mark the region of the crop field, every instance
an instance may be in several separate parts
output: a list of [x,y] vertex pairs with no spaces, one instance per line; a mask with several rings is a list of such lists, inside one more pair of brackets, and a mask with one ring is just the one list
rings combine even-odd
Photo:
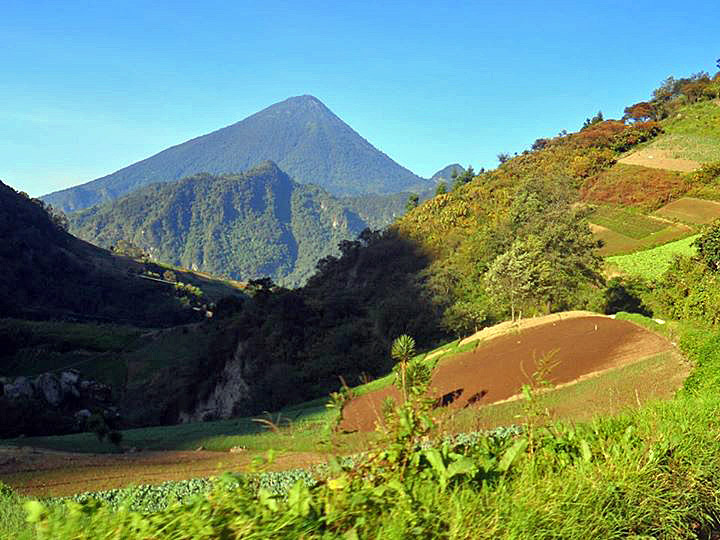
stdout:
[[659,246],[686,237],[694,232],[693,228],[687,225],[670,222],[645,215],[637,211],[611,206],[600,206],[588,218],[595,237],[603,241],[604,245],[598,252],[603,256],[626,254]]
[[684,171],[692,170],[691,166],[693,162],[700,164],[720,161],[720,107],[715,103],[706,101],[687,107],[680,115],[662,122],[665,133],[649,144],[642,147],[625,158],[621,162],[673,170],[673,159],[679,167],[677,170]]
[[[657,163],[653,162],[652,166],[643,163],[627,164],[624,159],[615,165],[588,179],[581,188],[581,197],[583,201],[605,205],[620,205],[627,212],[634,211],[626,207],[639,208],[647,210],[658,208],[669,201],[681,196],[689,189],[689,185],[681,173],[656,167]],[[693,170],[698,166],[694,162],[690,167],[683,170]]]
[[694,235],[689,237],[654,248],[631,254],[607,257],[606,261],[621,272],[630,275],[636,275],[648,279],[659,279],[669,266],[676,255],[695,255],[696,249],[691,245],[699,235]]
[[720,160],[720,137],[716,136],[685,134],[668,134],[659,138],[644,150],[645,153],[659,153],[664,154],[672,159],[681,160],[688,160],[697,162],[701,164],[714,162]]
[[589,218],[591,222],[602,226],[634,239],[641,239],[651,234],[656,233],[666,228],[668,224],[664,222],[634,211],[624,208],[608,206],[602,206],[597,208]]
[[687,197],[672,202],[658,210],[653,214],[661,217],[693,224],[708,224],[720,217],[720,203],[718,202]]
[[[123,432],[123,447],[140,449],[138,453],[107,454],[115,450],[89,433],[50,437],[25,438],[5,441],[7,451],[24,449],[35,461],[23,461],[27,466],[14,471],[12,466],[0,469],[0,480],[26,493],[47,496],[69,495],[85,491],[120,488],[132,484],[157,484],[167,481],[211,476],[230,471],[246,471],[254,459],[272,450],[279,450],[273,468],[284,469],[324,462],[331,452],[347,455],[362,451],[378,437],[374,432],[334,433],[325,428],[334,413],[326,407],[327,399],[322,398],[257,418],[242,418],[220,421],[128,430]],[[589,379],[561,386],[546,395],[553,418],[575,420],[636,406],[640,402],[665,396],[684,375],[674,356],[656,355],[631,365],[598,374]],[[476,408],[440,412],[440,421],[446,432],[468,431],[518,423],[516,415],[522,412],[523,402],[517,400]],[[471,340],[463,342],[454,341],[419,357],[441,366],[455,354],[472,352],[478,342]],[[357,397],[393,383],[389,376],[355,389]],[[651,384],[647,376],[661,382]]]
[[[677,354],[662,353],[616,369],[606,371],[572,384],[562,385],[540,396],[538,400],[548,414],[546,420],[559,419],[575,422],[589,421],[600,415],[616,413],[650,401],[670,398],[681,385],[687,374],[687,365],[683,363]],[[486,429],[496,426],[516,423],[527,415],[527,403],[522,400],[512,400],[472,410],[464,409],[447,418],[443,427],[450,432],[459,432],[471,429]]]

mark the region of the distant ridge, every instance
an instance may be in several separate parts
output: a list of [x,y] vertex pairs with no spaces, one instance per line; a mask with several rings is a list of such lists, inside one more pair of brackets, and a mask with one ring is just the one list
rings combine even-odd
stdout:
[[242,172],[266,160],[274,161],[298,183],[314,183],[337,195],[384,194],[427,189],[428,182],[401,166],[369,143],[313,96],[304,95],[284,100],[229,126],[169,148],[155,155],[106,176],[78,186],[49,194],[42,197],[46,202],[65,211],[75,211],[122,196],[136,189],[152,183],[172,181],[202,172],[214,174]]
[[172,182],[155,184],[141,188],[117,200],[70,215],[71,231],[86,240],[106,248],[126,240],[147,252],[156,260],[245,281],[267,276],[283,285],[294,286],[301,284],[314,273],[317,260],[331,254],[336,255],[338,242],[354,239],[368,224],[338,199],[314,185],[302,185],[293,181],[270,160],[241,174],[227,174],[215,176],[203,173]]
[[431,177],[431,181],[436,183],[442,181],[450,182],[452,179],[452,175],[454,171],[458,176],[464,172],[466,168],[456,163],[449,165],[438,171]]

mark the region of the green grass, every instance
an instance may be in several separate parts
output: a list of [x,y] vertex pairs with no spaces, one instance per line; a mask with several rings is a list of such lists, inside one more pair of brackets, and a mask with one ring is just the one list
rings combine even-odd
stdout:
[[641,239],[651,234],[656,233],[668,227],[666,222],[660,221],[647,216],[639,212],[627,208],[607,206],[599,206],[588,218],[590,222],[599,225],[626,236],[635,239]]
[[126,379],[126,365],[120,358],[124,351],[137,345],[143,330],[127,326],[63,322],[43,322],[12,319],[1,319],[0,324],[0,341],[6,344],[4,351],[0,351],[2,362],[0,366],[0,375],[9,376],[34,376],[42,373],[74,368],[81,370],[85,376],[113,385],[119,384]]
[[671,118],[662,122],[665,133],[649,144],[648,149],[655,149],[667,151],[674,159],[686,159],[706,163],[720,161],[720,106],[712,102],[704,101],[684,108]]
[[651,280],[658,279],[669,267],[676,255],[694,255],[696,251],[692,244],[699,235],[694,235],[689,237],[654,248],[627,255],[622,255],[607,257],[606,261],[624,273],[630,275],[635,275]]
[[35,538],[34,531],[29,523],[26,522],[26,514],[22,505],[28,498],[20,496],[14,493],[0,481],[0,538],[4,539],[23,540],[27,540]]
[[662,122],[664,131],[669,134],[678,135],[688,135],[720,138],[720,106],[713,102],[709,101],[704,101],[683,108],[679,113],[668,119]]

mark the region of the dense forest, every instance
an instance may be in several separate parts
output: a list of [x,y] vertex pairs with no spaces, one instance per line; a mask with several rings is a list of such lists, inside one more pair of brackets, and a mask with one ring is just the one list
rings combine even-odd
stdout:
[[295,286],[305,282],[314,270],[316,262],[327,255],[338,253],[338,243],[355,237],[371,224],[381,226],[389,223],[402,199],[395,201],[391,198],[378,209],[372,204],[384,202],[382,196],[339,200],[315,186],[298,184],[270,161],[241,174],[198,175],[174,182],[151,185],[115,201],[70,215],[70,230],[81,238],[107,248],[126,241],[146,252],[155,260],[245,281],[266,276],[285,286]]

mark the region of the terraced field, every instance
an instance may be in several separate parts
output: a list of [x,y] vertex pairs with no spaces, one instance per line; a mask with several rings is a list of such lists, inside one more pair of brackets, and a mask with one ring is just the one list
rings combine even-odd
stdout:
[[[213,475],[226,471],[243,471],[257,457],[272,449],[281,449],[274,468],[281,469],[322,462],[331,449],[344,455],[364,450],[375,436],[372,432],[338,433],[329,434],[322,429],[333,413],[325,407],[326,399],[318,399],[268,416],[260,423],[250,418],[123,431],[124,445],[142,450],[136,453],[110,454],[114,449],[101,443],[91,433],[54,437],[27,438],[4,442],[0,450],[0,479],[21,492],[40,495],[66,495],[94,489],[112,489],[134,484],[157,484],[165,481]],[[686,373],[672,347],[654,334],[623,326],[631,343],[632,354],[641,364],[628,363],[614,329],[621,322],[579,311],[500,325],[486,330],[465,340],[452,342],[436,350],[430,361],[438,363],[438,378],[453,376],[452,368],[480,350],[478,342],[505,343],[515,347],[515,357],[531,360],[538,355],[533,339],[544,334],[543,328],[552,328],[560,339],[576,340],[554,325],[584,325],[572,331],[613,338],[604,341],[609,348],[607,358],[594,354],[581,364],[567,364],[573,369],[557,371],[555,383],[568,383],[588,367],[602,370],[590,379],[573,382],[548,393],[548,406],[552,406],[554,417],[573,420],[635,406],[647,400],[671,395]],[[437,410],[447,431],[454,431],[514,424],[523,403],[516,401],[484,406],[484,402],[504,399],[499,390],[504,383],[509,396],[517,391],[515,379],[507,386],[502,380],[493,387],[493,399],[482,398],[468,408],[457,408],[478,392],[469,391],[455,406]],[[356,389],[356,396],[367,396],[392,388],[392,375]],[[459,378],[453,387],[466,384],[470,378],[456,374]],[[430,358],[431,353],[417,358]]]
[[692,244],[699,235],[694,235],[689,237],[654,248],[626,255],[607,257],[607,262],[624,274],[639,276],[650,280],[660,278],[670,265],[676,255],[693,255],[697,252]]
[[598,207],[589,218],[591,228],[596,238],[601,240],[605,243],[599,254],[606,256],[627,254],[665,244],[686,237],[694,233],[694,228],[686,224],[678,223],[643,214],[638,211],[620,207],[607,205]]
[[718,202],[688,197],[684,197],[667,205],[656,211],[653,215],[663,218],[679,221],[690,224],[708,224],[715,220],[720,218],[720,203]]
[[674,117],[663,122],[663,128],[665,133],[649,144],[644,146],[620,160],[619,163],[684,172],[695,170],[702,164],[720,161],[720,108],[716,102],[706,101],[688,107]]

